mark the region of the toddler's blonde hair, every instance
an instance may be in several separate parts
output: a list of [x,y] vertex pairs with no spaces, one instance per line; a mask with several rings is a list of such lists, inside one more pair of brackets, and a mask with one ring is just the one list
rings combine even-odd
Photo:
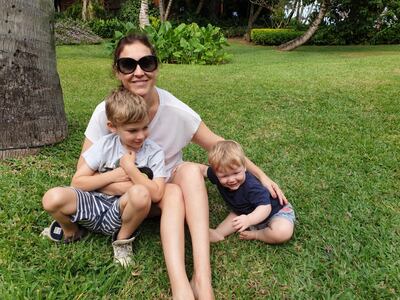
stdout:
[[122,87],[121,87],[111,92],[111,94],[107,97],[105,105],[107,119],[111,122],[113,126],[119,126],[127,124],[136,123],[143,121],[148,115],[148,107],[146,101],[142,97],[131,92]]
[[240,144],[232,140],[223,140],[225,141],[220,141],[215,144],[209,152],[208,157],[208,161],[211,167],[215,171],[226,171],[233,168],[242,166],[246,167],[245,158],[245,154]]

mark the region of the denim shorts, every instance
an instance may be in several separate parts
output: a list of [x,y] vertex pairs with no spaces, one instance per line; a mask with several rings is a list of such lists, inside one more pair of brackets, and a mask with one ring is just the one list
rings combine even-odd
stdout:
[[289,203],[283,207],[275,214],[271,217],[268,217],[267,219],[256,225],[253,225],[248,228],[251,230],[260,230],[266,228],[273,219],[279,217],[289,220],[293,225],[295,221],[295,214],[292,205]]
[[71,221],[78,224],[87,229],[93,232],[100,233],[107,235],[111,235],[115,232],[119,230],[122,224],[121,216],[119,207],[120,205],[120,196],[111,196],[97,192],[88,192],[72,188],[76,192],[77,200],[77,210],[75,214],[71,216]]

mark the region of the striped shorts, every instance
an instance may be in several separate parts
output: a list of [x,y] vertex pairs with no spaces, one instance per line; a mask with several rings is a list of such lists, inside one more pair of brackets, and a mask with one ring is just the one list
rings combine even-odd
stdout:
[[71,220],[73,223],[77,223],[83,227],[93,232],[100,233],[107,235],[111,235],[120,229],[122,223],[119,206],[120,200],[120,196],[111,196],[97,192],[88,192],[72,188],[76,192],[77,200],[77,210],[75,214],[71,216]]

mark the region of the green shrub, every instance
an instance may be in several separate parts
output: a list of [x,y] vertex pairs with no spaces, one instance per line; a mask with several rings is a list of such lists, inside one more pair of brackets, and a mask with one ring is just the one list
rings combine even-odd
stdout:
[[111,19],[95,19],[91,21],[87,22],[92,31],[102,38],[111,38],[114,36],[114,32],[117,31],[123,31],[124,29],[124,23],[119,20],[115,18]]
[[224,34],[224,36],[228,38],[237,37],[242,37],[245,35],[247,28],[246,26],[234,26],[230,27],[222,28],[222,30]]
[[279,45],[301,36],[304,32],[300,31],[296,31],[291,29],[276,29],[264,28],[262,29],[253,29],[251,32],[251,39],[255,44],[268,45]]
[[62,13],[64,17],[64,18],[71,19],[81,19],[82,15],[82,2],[80,1],[76,1],[63,12]]
[[[68,7],[65,11],[56,14],[57,19],[58,18],[77,19],[82,19],[82,1],[80,0],[76,0],[73,4]],[[92,0],[91,2],[93,10],[93,17],[95,18],[99,18],[104,19],[108,17],[108,15],[104,8],[104,7],[100,2],[100,0]]]
[[371,44],[400,44],[400,23],[398,23],[384,29],[375,34],[375,35],[371,40]]
[[139,30],[137,26],[136,26],[131,22],[125,22],[127,23],[122,23],[123,25],[121,29],[122,30],[116,30],[113,37],[110,41],[105,44],[108,51],[111,55],[113,53],[115,49],[117,44],[121,38],[135,31],[137,31]]
[[160,61],[171,63],[196,64],[219,64],[227,62],[230,58],[223,46],[229,46],[220,28],[215,27],[210,24],[205,27],[199,27],[196,23],[188,24],[183,23],[174,28],[169,22],[165,22],[160,25],[158,29],[151,26],[146,26],[145,31],[149,36],[155,46]]
[[[118,16],[119,19],[126,22],[131,22],[135,26],[139,26],[139,20],[140,2],[142,1],[134,0],[125,0],[122,5],[119,11]],[[154,6],[152,1],[149,1],[148,5],[149,9],[148,14],[150,16],[159,16],[159,12],[158,7]]]
[[55,24],[55,35],[56,45],[69,44],[97,44],[102,42],[102,39],[90,30],[90,29],[87,25],[80,21],[69,19],[58,19]]

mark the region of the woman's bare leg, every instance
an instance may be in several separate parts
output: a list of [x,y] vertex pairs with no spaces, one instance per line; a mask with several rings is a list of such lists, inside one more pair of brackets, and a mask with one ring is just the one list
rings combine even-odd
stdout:
[[294,230],[294,224],[290,221],[282,217],[277,217],[272,219],[270,223],[265,229],[252,231],[244,231],[240,233],[240,239],[247,240],[259,240],[269,244],[279,244],[283,243],[287,241],[292,237]]
[[194,270],[191,284],[195,297],[199,299],[214,299],[213,291],[211,283],[210,249],[209,232],[209,217],[208,198],[203,176],[198,166],[191,163],[184,163],[177,169],[172,182],[179,185],[182,191],[185,205],[186,221],[190,231],[192,242]]
[[173,299],[195,299],[187,276],[185,266],[184,235],[184,228],[185,210],[182,193],[180,187],[174,184],[167,184],[163,198],[159,204],[162,212],[161,216],[160,225],[161,238],[166,265],[171,285]]
[[77,233],[79,229],[77,224],[71,222],[70,216],[76,213],[77,209],[77,198],[76,193],[73,189],[64,187],[57,187],[51,189],[45,193],[42,200],[42,204],[44,209],[60,224],[62,228],[64,233],[64,237],[72,237]]

